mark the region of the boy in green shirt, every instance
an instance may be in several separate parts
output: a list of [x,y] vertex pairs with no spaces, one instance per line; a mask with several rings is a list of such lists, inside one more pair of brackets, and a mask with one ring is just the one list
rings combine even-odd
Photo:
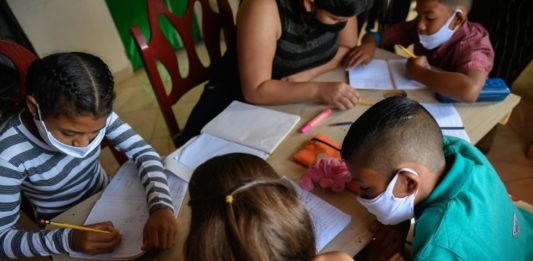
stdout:
[[416,221],[414,230],[413,247],[413,260],[533,260],[533,214],[517,208],[511,201],[505,188],[497,173],[482,153],[468,143],[460,139],[442,136],[440,128],[430,114],[418,102],[402,97],[391,97],[376,104],[363,114],[351,127],[343,143],[341,152],[354,179],[358,182],[361,192],[357,200],[384,225],[397,225],[414,217]]

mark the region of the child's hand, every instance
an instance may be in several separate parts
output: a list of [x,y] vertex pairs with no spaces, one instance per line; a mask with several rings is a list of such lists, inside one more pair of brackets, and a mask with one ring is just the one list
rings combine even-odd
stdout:
[[400,254],[404,254],[404,246],[406,237],[410,227],[410,220],[396,225],[384,225],[376,221],[372,225],[370,229],[374,236],[371,242],[356,256],[356,260],[389,260],[394,259]]
[[373,43],[363,43],[363,44],[354,48],[347,53],[343,60],[343,64],[345,69],[347,69],[361,65],[363,66],[368,64],[374,56],[375,51],[377,46]]
[[418,56],[415,58],[409,58],[406,65],[406,71],[407,77],[411,78],[416,79],[416,72],[420,70],[420,69],[429,68],[429,64],[427,60],[426,56]]
[[101,223],[89,225],[88,227],[109,231],[112,233],[91,232],[78,230],[72,230],[72,240],[71,244],[73,249],[76,251],[81,252],[92,255],[102,253],[109,253],[119,244],[121,240],[121,236],[118,230],[115,229],[112,223],[110,221]]
[[143,235],[143,244],[141,249],[145,251],[158,249],[159,250],[163,250],[167,249],[171,247],[175,244],[177,240],[177,236],[178,228],[177,220],[172,210],[168,209],[158,209],[151,214],[144,228]]

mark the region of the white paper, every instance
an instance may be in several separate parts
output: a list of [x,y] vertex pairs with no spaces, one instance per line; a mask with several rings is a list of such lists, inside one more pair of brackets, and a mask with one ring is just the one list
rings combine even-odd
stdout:
[[387,60],[389,67],[390,73],[392,77],[396,89],[407,89],[405,90],[414,89],[421,89],[425,88],[425,85],[413,79],[409,79],[406,75],[406,67],[407,59],[393,59],[391,60]]
[[471,141],[467,133],[464,129],[454,130],[450,130],[442,129],[442,134],[446,136],[451,136],[455,137],[460,138],[467,141],[471,143]]
[[317,251],[320,251],[350,224],[351,220],[351,216],[347,214],[325,201],[310,192],[304,190],[291,181],[297,192],[299,198],[303,203],[310,215],[313,223],[316,241],[316,247]]
[[236,101],[233,101],[229,106],[212,120],[202,129],[202,133],[208,133],[214,136],[262,151],[271,154],[274,150],[294,127],[301,118],[297,115],[289,114],[273,110]]
[[[464,129],[464,125],[462,119],[460,115],[452,104],[436,104],[422,103],[421,105],[426,108],[430,114],[434,117],[442,131],[443,135],[452,136],[460,138],[470,142],[470,138]],[[452,129],[446,129],[450,127]]]
[[355,88],[360,89],[394,89],[393,84],[390,78],[389,73],[389,69],[386,60],[373,59],[370,63],[365,66],[359,66],[352,68],[348,70],[348,76],[350,85]]
[[172,157],[189,168],[193,170],[201,164],[210,159],[216,156],[238,152],[252,154],[265,159],[270,155],[260,150],[259,150],[222,139],[207,133],[203,133],[196,138]]
[[[141,250],[143,235],[143,229],[149,215],[144,188],[142,187],[138,172],[133,162],[128,161],[119,169],[117,173],[112,179],[91,211],[84,224],[91,224],[106,221],[112,221],[113,225],[119,230],[122,236],[121,242],[111,253],[94,255],[86,255],[82,253],[74,253],[70,256],[90,259],[111,260],[128,260],[139,256],[145,253]],[[167,181],[176,215],[179,211],[185,196],[188,184],[179,178],[173,175],[167,175]]]
[[387,90],[396,89],[422,89],[426,87],[423,84],[415,80],[407,78],[406,73],[406,67],[407,59],[393,59],[389,60],[373,59],[370,63],[365,66],[359,66],[348,71],[348,76],[350,85],[359,89],[383,89]]

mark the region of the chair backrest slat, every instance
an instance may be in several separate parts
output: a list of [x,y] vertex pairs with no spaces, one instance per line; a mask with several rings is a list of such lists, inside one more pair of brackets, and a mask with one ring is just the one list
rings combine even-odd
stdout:
[[[218,12],[213,11],[208,0],[187,0],[187,8],[182,16],[174,15],[165,4],[163,0],[147,0],[147,8],[150,31],[150,39],[148,42],[139,27],[135,26],[130,29],[142,59],[147,74],[166,122],[168,128],[176,146],[176,139],[180,133],[180,129],[171,107],[187,92],[194,87],[209,79],[222,55],[220,40],[221,31],[223,32],[225,40],[234,39],[235,30],[232,11],[227,0],[217,0]],[[188,73],[184,76],[180,75],[179,65],[175,51],[160,27],[160,20],[163,17],[167,19],[180,37],[184,49],[187,55],[188,65]],[[202,13],[202,22],[203,42],[207,50],[210,62],[206,67],[201,63],[193,36],[194,4],[200,2]],[[163,65],[169,74],[171,82],[171,89],[168,93],[165,89],[163,80],[157,68],[158,60]]]

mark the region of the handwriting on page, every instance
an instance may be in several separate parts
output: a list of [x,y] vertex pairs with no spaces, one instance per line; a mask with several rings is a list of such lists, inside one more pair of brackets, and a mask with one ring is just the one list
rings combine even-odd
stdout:
[[386,60],[377,60],[375,59],[365,66],[360,66],[353,68],[348,71],[348,76],[350,85],[356,88],[363,89],[394,89],[394,88],[390,79],[388,66]]
[[320,251],[341,232],[348,226],[351,221],[351,216],[348,215],[332,205],[309,192],[302,189],[297,185],[293,183],[293,185],[297,191],[298,197],[303,203],[310,215],[313,223],[316,241],[316,247],[318,251]]

